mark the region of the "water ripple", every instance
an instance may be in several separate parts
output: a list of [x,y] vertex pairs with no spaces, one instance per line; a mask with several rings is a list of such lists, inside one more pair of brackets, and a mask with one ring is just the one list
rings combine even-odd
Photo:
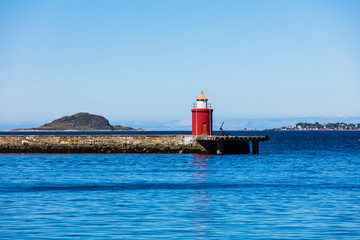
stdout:
[[360,189],[360,184],[284,184],[262,183],[227,184],[221,183],[205,183],[201,184],[185,183],[118,183],[120,184],[102,185],[97,184],[85,185],[53,185],[55,184],[43,185],[28,186],[10,185],[4,186],[0,188],[0,192],[25,192],[48,191],[112,191],[135,190],[193,190],[216,189],[238,189],[261,188],[288,189],[296,189],[300,188],[311,189]]

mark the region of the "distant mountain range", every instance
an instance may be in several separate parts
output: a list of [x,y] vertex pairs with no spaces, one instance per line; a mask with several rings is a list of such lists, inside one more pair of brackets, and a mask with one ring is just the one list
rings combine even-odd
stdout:
[[15,131],[24,131],[28,130],[41,131],[64,131],[68,130],[87,131],[108,131],[141,130],[145,129],[135,129],[131,127],[127,127],[119,125],[112,126],[107,119],[102,116],[90,114],[85,112],[81,112],[70,116],[65,116],[55,120],[50,123],[45,124],[37,128],[25,129],[15,129]]

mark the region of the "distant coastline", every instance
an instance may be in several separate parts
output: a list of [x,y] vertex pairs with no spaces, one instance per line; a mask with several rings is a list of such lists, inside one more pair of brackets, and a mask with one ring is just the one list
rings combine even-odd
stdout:
[[342,123],[344,122],[338,123],[329,123],[323,124],[318,122],[312,123],[306,123],[299,122],[301,123],[298,123],[294,126],[286,126],[279,128],[270,129],[268,130],[281,131],[359,131],[360,129],[360,123],[357,124],[353,123]]
[[226,130],[226,132],[244,132],[249,131],[247,132],[260,131],[258,132],[265,131],[360,131],[360,129],[356,129],[348,130],[340,129],[342,130],[336,129],[301,129],[302,130],[298,129],[288,128],[287,127],[284,129],[280,128],[266,129],[250,129]]
[[[101,116],[87,113],[78,113],[73,115],[62,117],[51,122],[43,125],[37,128],[21,128],[9,130],[3,130],[0,132],[34,132],[32,133],[41,132],[148,132],[154,130],[137,128],[137,129],[130,127],[118,125],[111,125],[107,119]],[[303,122],[295,123],[295,126],[287,126],[272,128],[254,128],[232,129],[228,129],[224,131],[236,132],[265,131],[360,131],[360,123],[346,123],[342,122],[332,123],[321,123],[317,122],[313,123]],[[191,131],[191,129],[186,130],[155,130],[155,131],[168,131],[172,132],[185,131]],[[217,130],[213,131],[217,133]]]

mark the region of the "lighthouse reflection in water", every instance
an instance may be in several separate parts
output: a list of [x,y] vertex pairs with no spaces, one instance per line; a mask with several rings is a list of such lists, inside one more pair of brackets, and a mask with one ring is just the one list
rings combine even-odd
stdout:
[[[192,209],[194,215],[193,220],[194,218],[194,228],[195,226],[194,233],[196,237],[202,238],[206,238],[211,236],[211,232],[209,228],[209,224],[212,218],[211,213],[211,199],[207,189],[203,188],[204,189],[194,189],[194,205]],[[192,175],[195,183],[199,184],[207,184],[209,175],[208,162],[211,157],[204,155],[195,155],[192,162],[193,169],[194,171]]]

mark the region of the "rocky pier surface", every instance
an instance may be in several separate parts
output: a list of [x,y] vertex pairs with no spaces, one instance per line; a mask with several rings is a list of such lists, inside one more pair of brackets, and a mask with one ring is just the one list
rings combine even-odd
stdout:
[[270,140],[268,136],[238,137],[209,136],[173,135],[2,135],[0,138],[0,153],[187,153],[210,154],[246,154],[250,153],[249,142],[252,142],[252,154],[259,154],[259,142]]
[[7,135],[3,136],[0,136],[0,153],[207,153],[207,150],[198,143],[195,136],[185,135],[100,135],[18,135]]

